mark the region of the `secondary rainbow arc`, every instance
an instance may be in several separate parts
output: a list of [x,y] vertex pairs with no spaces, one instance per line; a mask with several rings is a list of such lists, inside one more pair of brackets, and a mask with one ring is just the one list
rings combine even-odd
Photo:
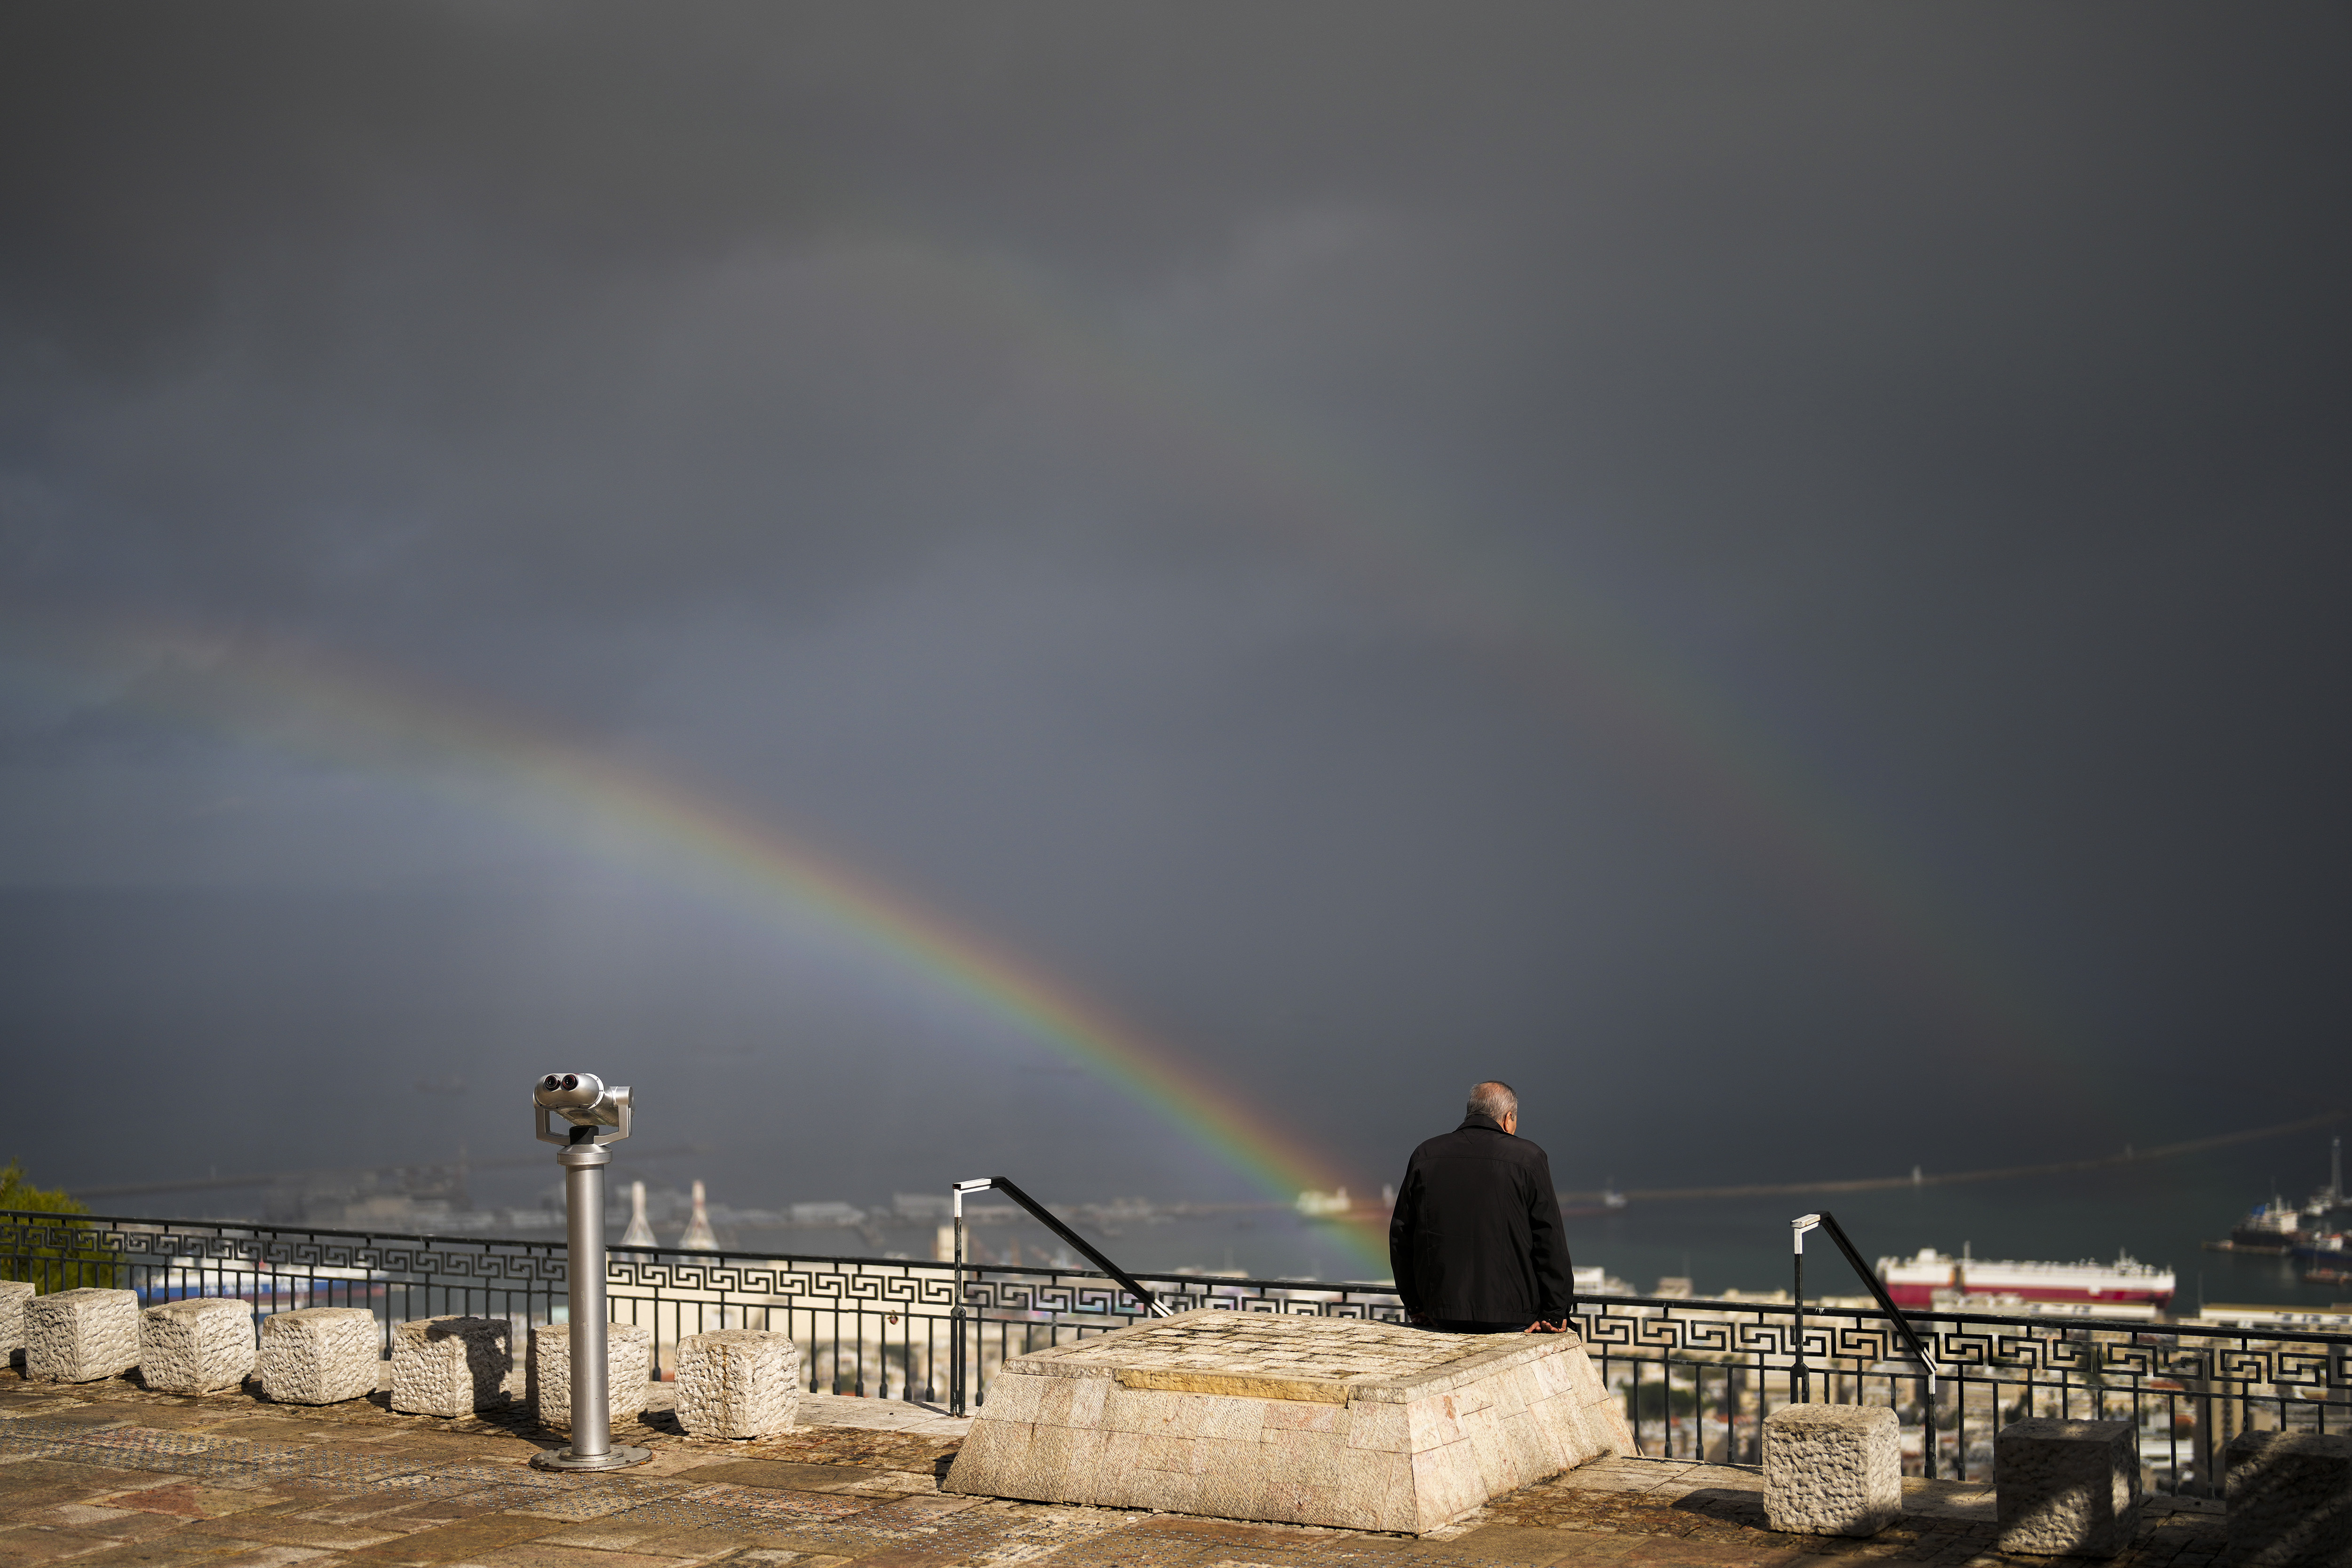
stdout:
[[1776,742],[1739,719],[1731,705],[1581,584],[1519,560],[1483,560],[1440,508],[1415,504],[1377,476],[1372,458],[1344,454],[1223,385],[1215,386],[1048,291],[1038,278],[982,257],[957,253],[905,225],[884,225],[908,244],[901,261],[929,260],[877,274],[899,305],[929,310],[966,330],[981,322],[1053,362],[1093,395],[1093,414],[1124,405],[1155,451],[1174,451],[1196,472],[1218,476],[1258,526],[1307,542],[1323,558],[1576,715],[1687,816],[1806,901],[1825,924],[1964,1030],[1973,1046],[2017,1067],[2067,1073],[2097,1115],[2077,1041],[2018,973],[1931,896],[1927,878]]

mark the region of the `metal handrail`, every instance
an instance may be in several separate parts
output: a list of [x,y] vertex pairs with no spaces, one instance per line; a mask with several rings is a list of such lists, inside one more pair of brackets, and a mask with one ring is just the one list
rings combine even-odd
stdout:
[[965,1349],[963,1330],[965,1249],[963,1200],[967,1194],[993,1190],[1003,1194],[1118,1282],[1150,1316],[1170,1317],[1174,1313],[1150,1291],[1007,1178],[995,1176],[955,1183],[951,1188],[954,1232],[951,1333],[950,1351],[950,1409],[956,1416],[967,1414]]
[[1793,1218],[1794,1275],[1793,1304],[1795,1312],[1791,1392],[1799,1404],[1810,1401],[1810,1374],[1803,1359],[1804,1310],[1803,1270],[1803,1237],[1816,1226],[1828,1233],[1926,1373],[1926,1396],[1923,1402],[1923,1474],[1929,1480],[1937,1479],[1936,1403],[1940,1369],[1913,1327],[1896,1307],[1874,1271],[1869,1268],[1829,1210]]

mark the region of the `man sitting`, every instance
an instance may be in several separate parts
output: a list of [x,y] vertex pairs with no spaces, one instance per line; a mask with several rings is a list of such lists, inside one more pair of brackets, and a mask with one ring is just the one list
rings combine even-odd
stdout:
[[1456,1131],[1425,1141],[1412,1153],[1392,1212],[1390,1244],[1396,1289],[1412,1322],[1444,1331],[1476,1333],[1566,1331],[1573,1313],[1572,1274],[1547,1155],[1538,1146],[1517,1136],[1518,1100],[1508,1085],[1489,1079],[1473,1087],[1465,1121]]

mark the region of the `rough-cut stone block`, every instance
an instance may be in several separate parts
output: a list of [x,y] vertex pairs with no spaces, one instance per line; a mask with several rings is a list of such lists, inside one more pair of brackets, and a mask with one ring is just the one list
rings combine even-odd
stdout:
[[1635,1452],[1622,1410],[1592,1372],[1580,1340],[1572,1335],[1454,1336],[1379,1322],[1200,1310],[1009,1360],[996,1378],[943,1486],[950,1492],[1207,1514],[1218,1517],[1423,1533],[1498,1496],[1599,1456]]
[[2114,1556],[2130,1544],[2138,1526],[2141,1509],[2140,1470],[2135,1430],[2129,1422],[2028,1418],[2012,1423],[1996,1434],[1995,1469],[2000,1551],[2046,1555]]
[[1799,1403],[1784,1407],[1767,1417],[1763,1436],[1764,1500],[1769,1528],[1784,1532],[1870,1537],[1896,1520],[1901,1512],[1900,1427],[1895,1413],[1889,1408]]
[[454,1315],[404,1321],[394,1328],[390,1400],[394,1411],[456,1418],[508,1403],[505,1383],[513,1366],[510,1324],[504,1319]]
[[138,1365],[140,1355],[140,1322],[137,1295],[131,1290],[85,1288],[31,1297],[25,1304],[26,1376],[33,1381],[80,1383],[117,1376]]
[[30,1281],[0,1280],[0,1363],[4,1363],[26,1346],[24,1309],[37,1289]]
[[[572,1422],[571,1326],[556,1324],[533,1328],[530,1339],[527,1367],[527,1395],[542,1425],[568,1432]],[[633,1420],[643,1411],[651,1366],[652,1336],[649,1329],[636,1324],[611,1323],[606,1326],[608,1398],[611,1420],[615,1424]]]
[[252,1308],[241,1299],[190,1298],[148,1307],[140,1315],[140,1364],[142,1380],[151,1390],[176,1394],[201,1394],[238,1387],[255,1369],[257,1355]]
[[2230,1563],[2259,1568],[2352,1568],[2352,1437],[2312,1433],[2248,1431],[2234,1437],[2227,1447],[2225,1491]]
[[262,1320],[257,1371],[265,1397],[278,1403],[325,1405],[363,1396],[375,1392],[381,1363],[376,1321],[368,1310],[354,1308],[308,1308],[274,1314]]
[[786,1333],[752,1330],[728,1330],[687,1336],[677,1345],[675,1414],[688,1434],[739,1439],[755,1438],[790,1430],[797,1414],[802,1361],[797,1348]]

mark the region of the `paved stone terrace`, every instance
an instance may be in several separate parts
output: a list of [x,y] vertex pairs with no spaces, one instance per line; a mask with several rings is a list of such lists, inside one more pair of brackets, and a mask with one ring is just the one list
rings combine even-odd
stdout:
[[[1992,1553],[1991,1496],[1979,1488],[1912,1482],[1906,1519],[1871,1542],[1793,1538],[1767,1531],[1755,1470],[1633,1459],[1607,1460],[1504,1498],[1467,1521],[1424,1539],[942,1496],[936,1486],[967,1424],[906,1404],[804,1396],[803,1426],[782,1437],[740,1443],[687,1437],[660,1409],[614,1438],[656,1450],[650,1465],[604,1476],[556,1476],[528,1468],[530,1455],[554,1441],[520,1413],[455,1420],[391,1415],[382,1395],[318,1409],[268,1405],[245,1393],[181,1398],[148,1393],[129,1379],[61,1388],[0,1370],[0,1568],[73,1561],[78,1568],[691,1568],[723,1563],[754,1568],[1535,1568],[1597,1564],[1748,1568],[1824,1556],[1950,1563],[2051,1563]],[[2223,1546],[2220,1515],[2206,1505],[2158,1506],[2120,1568],[2217,1563]]]

